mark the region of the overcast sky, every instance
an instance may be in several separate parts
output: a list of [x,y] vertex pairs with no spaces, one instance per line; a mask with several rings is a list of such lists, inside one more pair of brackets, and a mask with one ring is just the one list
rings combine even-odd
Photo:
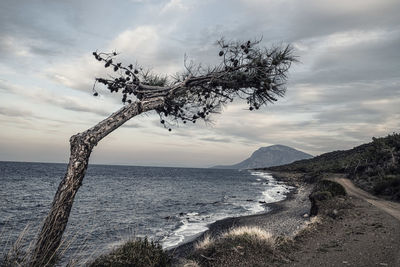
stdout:
[[291,69],[286,96],[274,104],[254,112],[246,111],[243,103],[234,103],[226,108],[222,114],[213,117],[213,124],[199,124],[176,128],[170,133],[160,125],[158,117],[151,113],[134,118],[102,141],[95,149],[91,159],[91,163],[200,167],[236,163],[247,157],[257,148],[274,144],[284,144],[315,155],[339,149],[348,149],[371,140],[371,136],[384,136],[400,129],[400,1],[396,0],[140,0],[87,1],[21,0],[1,0],[0,8],[0,160],[56,162],[67,162],[69,154],[69,137],[90,127],[121,107],[120,98],[101,90],[101,97],[92,97],[93,78],[104,75],[104,68],[90,55],[94,51],[118,51],[123,62],[139,63],[161,73],[173,74],[182,70],[185,52],[193,61],[214,64],[218,59],[215,41],[222,36],[229,40],[245,40],[263,36],[263,45],[292,44],[301,62]]

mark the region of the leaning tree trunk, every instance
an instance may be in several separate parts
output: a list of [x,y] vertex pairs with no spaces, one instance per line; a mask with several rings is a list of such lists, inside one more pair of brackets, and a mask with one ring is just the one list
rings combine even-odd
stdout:
[[82,183],[87,168],[90,155],[94,146],[106,136],[133,117],[142,113],[159,107],[164,104],[164,99],[160,97],[152,99],[147,101],[135,102],[124,107],[96,125],[84,132],[76,134],[70,138],[70,158],[67,171],[57,190],[50,210],[45,220],[38,238],[32,257],[31,266],[43,266],[54,259],[58,248],[61,242],[62,236],[66,227],[75,196]]

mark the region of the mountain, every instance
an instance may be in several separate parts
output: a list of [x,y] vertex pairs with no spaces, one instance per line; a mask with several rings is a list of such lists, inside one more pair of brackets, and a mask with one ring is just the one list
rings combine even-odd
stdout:
[[228,169],[247,169],[268,167],[281,165],[291,163],[298,160],[307,159],[314,157],[313,156],[303,152],[287,146],[281,145],[274,145],[266,147],[262,147],[257,150],[247,159],[239,163],[232,165],[218,165],[211,168]]

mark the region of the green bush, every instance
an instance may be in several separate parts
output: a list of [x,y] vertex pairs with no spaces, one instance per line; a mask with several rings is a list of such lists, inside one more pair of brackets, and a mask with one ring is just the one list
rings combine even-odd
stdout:
[[343,186],[336,182],[328,180],[320,180],[315,186],[312,193],[310,194],[309,198],[311,202],[311,205],[310,214],[312,216],[318,215],[320,203],[326,200],[328,200],[336,196],[345,196],[346,192]]
[[343,186],[336,182],[328,180],[322,180],[317,183],[315,191],[325,191],[331,193],[332,196],[337,196],[341,195],[344,196],[346,195],[346,191]]
[[324,174],[320,171],[311,171],[313,172],[303,174],[303,178],[304,182],[311,184],[315,183],[322,179],[323,175]]
[[396,177],[387,177],[383,180],[379,182],[375,185],[373,189],[375,194],[380,195],[386,195],[391,196],[395,200],[400,200],[400,177],[398,176]]
[[155,267],[170,266],[170,262],[171,260],[168,254],[162,249],[161,245],[152,241],[151,242],[146,238],[144,239],[139,239],[127,242],[121,246],[115,249],[108,254],[99,257],[91,263],[90,262],[89,266],[94,267],[112,267],[132,266],[139,267]]
[[321,201],[331,199],[333,197],[331,192],[327,191],[318,191],[314,193],[313,193],[311,197],[312,197],[316,200]]

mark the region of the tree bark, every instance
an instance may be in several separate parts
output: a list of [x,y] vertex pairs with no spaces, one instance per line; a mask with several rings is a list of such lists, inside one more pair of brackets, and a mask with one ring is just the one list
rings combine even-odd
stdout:
[[93,127],[84,132],[73,135],[70,139],[70,158],[66,174],[60,183],[56,193],[50,210],[45,220],[35,246],[32,257],[31,266],[45,266],[55,258],[57,250],[60,245],[62,237],[66,227],[75,196],[82,183],[88,164],[89,158],[93,148],[105,137],[133,117],[147,111],[160,107],[164,105],[164,98],[161,97],[139,102],[135,102],[124,107]]

